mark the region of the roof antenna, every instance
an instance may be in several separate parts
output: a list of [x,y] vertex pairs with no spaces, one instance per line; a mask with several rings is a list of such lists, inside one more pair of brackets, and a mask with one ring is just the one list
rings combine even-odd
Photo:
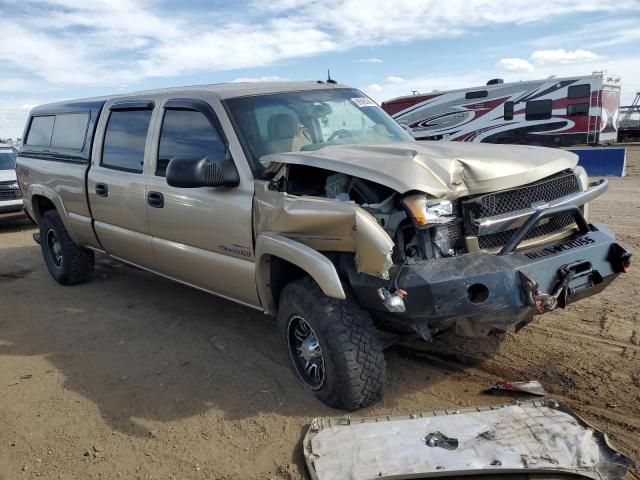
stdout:
[[328,68],[327,73],[327,79],[326,83],[329,84],[337,84],[337,82],[331,78],[330,74],[330,70]]

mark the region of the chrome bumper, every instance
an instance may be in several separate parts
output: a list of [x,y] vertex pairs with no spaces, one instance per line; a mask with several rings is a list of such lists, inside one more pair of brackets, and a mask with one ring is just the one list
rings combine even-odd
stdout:
[[481,219],[473,222],[478,226],[478,235],[480,236],[492,234],[518,228],[525,224],[529,217],[539,211],[548,208],[570,205],[581,206],[591,201],[604,193],[608,187],[608,180],[602,179],[597,183],[586,190],[552,200],[543,205]]

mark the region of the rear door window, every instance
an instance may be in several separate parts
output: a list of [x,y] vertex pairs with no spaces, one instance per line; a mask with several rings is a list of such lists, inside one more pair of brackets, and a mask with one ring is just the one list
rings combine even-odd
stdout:
[[32,146],[50,146],[54,122],[55,116],[51,115],[46,116],[34,116],[32,119],[28,135],[25,143]]
[[207,157],[210,162],[216,162],[223,161],[226,156],[226,147],[216,128],[212,125],[203,113],[193,110],[167,109],[164,116],[161,133],[156,171],[156,175],[165,176],[167,167],[170,160],[175,157],[190,158],[200,158]]
[[53,147],[65,149],[81,150],[84,145],[89,117],[88,113],[71,113],[69,114],[60,114],[56,115],[53,130],[51,145]]
[[115,110],[111,112],[106,129],[101,163],[103,167],[137,173],[141,173],[143,169],[146,139],[152,112],[151,108],[142,110]]
[[552,100],[550,99],[548,100],[533,100],[526,102],[525,117],[526,120],[537,120],[550,119],[552,115]]

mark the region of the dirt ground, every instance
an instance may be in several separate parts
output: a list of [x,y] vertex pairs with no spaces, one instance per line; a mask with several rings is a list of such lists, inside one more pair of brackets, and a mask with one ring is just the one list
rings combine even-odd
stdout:
[[[257,312],[100,257],[94,282],[74,287],[60,287],[47,274],[29,223],[15,222],[0,225],[0,479],[42,478],[63,479],[295,479],[306,478],[300,441],[312,417],[342,415],[310,397],[294,379],[275,333],[275,322]],[[640,463],[640,269],[635,268],[600,295],[541,318],[518,333],[501,338],[470,340],[447,335],[414,351],[397,348],[388,352],[388,380],[386,400],[357,414],[362,415],[397,414],[504,402],[511,398],[488,396],[481,391],[498,379],[539,379],[552,395],[565,402],[608,435],[616,446]],[[593,216],[609,225],[632,251],[640,252],[640,145],[629,151],[629,177],[611,180],[609,193],[594,203]]]

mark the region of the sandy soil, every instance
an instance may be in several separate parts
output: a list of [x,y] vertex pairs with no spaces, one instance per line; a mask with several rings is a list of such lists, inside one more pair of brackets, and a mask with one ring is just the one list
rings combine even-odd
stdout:
[[[307,478],[299,443],[311,418],[340,415],[312,398],[295,382],[275,334],[275,322],[261,314],[131,268],[100,258],[94,282],[76,287],[60,287],[47,275],[30,224],[14,222],[0,227],[0,480],[24,478],[85,479],[112,478],[167,479],[294,479]],[[388,391],[383,403],[359,412],[363,415],[397,414],[459,406],[485,405],[510,399],[484,395],[481,391],[497,379],[540,379],[548,391],[611,436],[613,443],[640,463],[640,274],[637,268],[600,295],[541,318],[517,334],[492,339],[472,340],[446,335],[428,346],[388,351]],[[611,180],[611,190],[594,204],[594,216],[608,224],[633,251],[640,252],[640,147],[635,145],[630,153],[629,177]]]

